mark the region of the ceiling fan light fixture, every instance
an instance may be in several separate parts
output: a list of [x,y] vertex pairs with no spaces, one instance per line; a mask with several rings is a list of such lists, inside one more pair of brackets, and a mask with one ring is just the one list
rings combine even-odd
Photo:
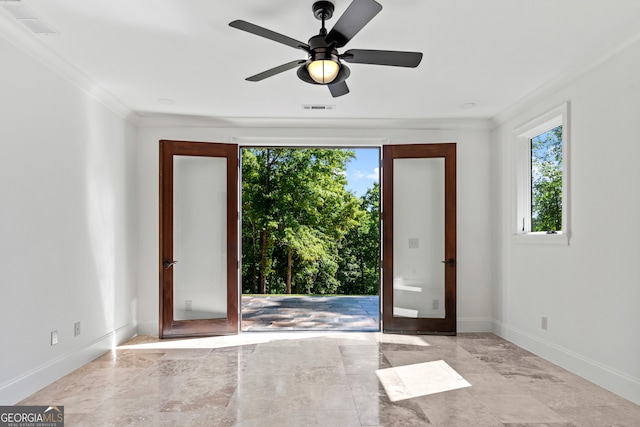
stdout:
[[307,69],[311,78],[316,82],[320,84],[328,84],[334,81],[338,75],[340,68],[339,64],[333,60],[329,59],[320,59],[312,61],[308,64]]
[[344,63],[355,63],[416,68],[421,61],[423,54],[419,52],[361,49],[351,49],[339,55],[338,49],[343,47],[382,10],[382,5],[375,0],[352,0],[331,30],[327,31],[325,21],[333,16],[334,6],[331,1],[316,1],[312,7],[315,18],[323,22],[318,34],[311,37],[306,43],[242,20],[236,20],[229,23],[231,27],[304,51],[308,54],[306,59],[295,60],[246,78],[247,81],[257,82],[297,67],[297,76],[306,83],[327,86],[332,97],[337,98],[350,92],[345,80],[350,76],[350,70]]

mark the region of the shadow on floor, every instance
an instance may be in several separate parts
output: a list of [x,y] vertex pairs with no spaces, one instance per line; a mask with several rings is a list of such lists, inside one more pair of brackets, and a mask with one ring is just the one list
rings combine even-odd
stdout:
[[243,332],[262,331],[292,330],[313,331],[380,331],[379,315],[380,311],[380,300],[378,296],[333,296],[329,297],[317,296],[246,296],[242,295],[242,316],[241,327]]

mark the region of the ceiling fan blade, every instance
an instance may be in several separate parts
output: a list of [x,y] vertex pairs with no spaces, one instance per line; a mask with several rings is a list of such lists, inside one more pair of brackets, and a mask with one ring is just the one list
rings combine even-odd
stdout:
[[334,98],[337,97],[348,94],[349,93],[349,89],[346,83],[347,82],[343,80],[343,81],[337,83],[329,84],[328,85],[331,94]]
[[247,78],[245,79],[248,81],[256,82],[278,74],[283,72],[297,67],[302,64],[306,62],[306,60],[297,60],[278,66]]
[[352,49],[340,54],[340,59],[350,63],[358,63],[380,65],[407,67],[416,68],[420,63],[424,54],[418,52],[391,51],[381,50],[374,50]]
[[229,23],[230,26],[271,40],[284,44],[291,47],[301,49],[306,51],[310,51],[309,45],[305,43],[253,24],[242,20],[236,20]]
[[336,47],[343,47],[369,22],[382,10],[382,6],[374,0],[354,0],[348,7],[325,38],[328,44],[334,43]]

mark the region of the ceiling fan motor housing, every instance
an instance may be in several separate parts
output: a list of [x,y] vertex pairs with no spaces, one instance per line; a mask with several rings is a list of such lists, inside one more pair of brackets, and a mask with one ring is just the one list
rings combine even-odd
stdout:
[[309,57],[309,61],[320,60],[332,60],[339,63],[338,58],[338,53],[336,49],[327,45],[324,35],[320,34],[312,37],[309,41],[310,50]]
[[340,62],[337,50],[326,44],[325,35],[319,34],[309,39],[309,43],[310,50],[307,62],[298,68],[297,74],[300,79],[308,83],[323,85],[323,83],[319,83],[312,79],[307,68],[311,62],[319,60],[330,60],[338,64],[340,68],[337,77],[330,83],[338,83],[344,81],[350,74],[350,69]]

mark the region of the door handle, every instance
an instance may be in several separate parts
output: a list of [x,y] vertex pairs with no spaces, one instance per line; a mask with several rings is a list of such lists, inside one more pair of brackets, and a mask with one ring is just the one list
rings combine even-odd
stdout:
[[167,259],[166,258],[163,262],[163,265],[164,269],[168,269],[172,267],[172,266],[178,262],[179,261],[175,260],[171,261]]
[[450,260],[445,261],[441,261],[441,263],[445,263],[446,264],[450,267],[454,267],[455,265],[455,260],[452,258],[448,259]]

